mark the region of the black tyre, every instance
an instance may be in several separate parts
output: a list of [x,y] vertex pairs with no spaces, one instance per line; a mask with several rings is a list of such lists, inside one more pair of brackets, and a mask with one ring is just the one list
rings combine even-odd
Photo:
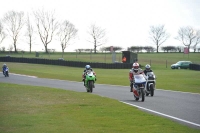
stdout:
[[152,84],[151,83],[150,88],[151,96],[154,96],[154,85]]
[[145,98],[145,94],[144,89],[141,89],[142,100],[140,101],[144,102]]
[[6,71],[6,76],[9,77],[8,71]]
[[89,93],[90,91],[92,94],[93,90],[94,82],[93,81],[89,81],[89,86],[88,84],[89,89]]

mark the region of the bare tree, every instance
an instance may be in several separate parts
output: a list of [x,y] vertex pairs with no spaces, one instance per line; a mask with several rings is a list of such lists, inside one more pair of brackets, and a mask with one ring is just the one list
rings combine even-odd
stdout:
[[157,26],[150,26],[150,30],[149,35],[150,33],[150,38],[156,46],[157,52],[158,54],[158,50],[161,44],[163,44],[170,36],[166,31],[164,28],[164,25],[161,25]]
[[89,32],[88,32],[91,36],[93,40],[93,42],[92,42],[94,45],[94,53],[96,53],[97,49],[97,47],[103,45],[107,41],[105,37],[106,34],[105,29],[100,29],[102,28],[98,27],[94,24],[93,23],[90,27]]
[[68,44],[69,46],[69,41],[76,36],[78,31],[73,24],[68,21],[65,21],[59,25],[58,36],[59,36],[59,40],[61,44],[62,50],[62,59],[63,57],[64,51],[66,48]]
[[6,34],[5,34],[2,22],[0,20],[0,45],[2,43],[6,36]]
[[103,54],[104,51],[106,51],[106,47],[100,47],[99,51],[100,50]]
[[31,23],[29,14],[28,13],[26,22],[27,30],[25,37],[26,35],[28,39],[29,48],[30,54],[31,52],[31,51],[33,43],[33,34],[34,32],[32,23]]
[[189,50],[193,42],[195,42],[195,38],[196,40],[197,45],[199,43],[199,39],[197,39],[197,33],[192,27],[188,26],[186,27],[181,27],[178,31],[178,36],[174,39],[176,39],[182,42],[184,46],[188,47],[188,51]]
[[55,18],[54,15],[54,11],[50,12],[49,12],[42,10],[37,10],[39,11],[35,11],[34,14],[35,16],[37,29],[41,40],[45,48],[46,53],[48,53],[48,44],[52,41],[54,34],[55,31],[58,27],[58,23]]
[[4,17],[4,21],[6,26],[7,24],[6,30],[7,28],[8,34],[12,37],[13,41],[13,45],[16,53],[17,51],[17,42],[19,35],[20,32],[24,24],[24,12],[22,12],[10,11],[6,13]]
[[8,50],[10,52],[12,52],[13,48],[13,45],[9,45]]
[[194,49],[194,54],[196,52],[197,48],[196,46],[200,43],[200,30],[197,30],[196,33],[196,37],[194,43],[195,43],[193,47]]

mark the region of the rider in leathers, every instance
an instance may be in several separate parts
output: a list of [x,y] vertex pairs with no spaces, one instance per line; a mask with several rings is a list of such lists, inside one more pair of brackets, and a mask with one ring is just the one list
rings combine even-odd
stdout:
[[5,64],[3,64],[2,69],[3,74],[4,72],[7,67],[7,65]]
[[144,73],[147,77],[147,72],[153,72],[150,65],[148,63],[145,67]]
[[85,85],[85,80],[87,71],[89,70],[93,72],[95,76],[95,82],[97,79],[96,78],[96,74],[93,70],[90,65],[86,65],[84,70],[82,74],[82,80],[84,83],[84,87]]
[[142,74],[145,78],[146,80],[146,77],[142,69],[140,67],[139,69],[139,65],[137,62],[133,63],[132,69],[130,69],[129,73],[130,87],[130,92],[134,92],[132,93],[136,92],[137,97],[138,95],[137,91],[135,91],[136,89],[134,85],[135,84],[134,79],[134,75],[137,75]]

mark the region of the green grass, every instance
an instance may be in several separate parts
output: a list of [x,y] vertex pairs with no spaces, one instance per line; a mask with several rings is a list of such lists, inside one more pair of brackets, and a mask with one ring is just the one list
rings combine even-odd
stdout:
[[44,87],[38,87],[12,84],[0,83],[0,132],[3,133],[62,133],[120,133],[130,133],[134,132],[147,133],[183,133],[196,133],[200,130],[190,128],[173,121],[172,120],[146,113],[134,107],[128,106],[118,101],[92,94],[84,92],[80,93],[59,89],[55,89]]
[[[36,87],[30,86],[0,83],[0,133],[13,132],[17,133],[46,132],[60,133],[65,132],[98,133],[107,132],[111,133],[132,132],[141,132],[158,133],[162,132],[166,133],[181,132],[199,132],[199,130],[192,129],[167,119],[149,114],[146,113],[133,107],[128,106],[115,100],[86,93],[80,93],[58,89],[54,89],[45,87]],[[186,70],[171,70],[169,66],[179,60],[189,60],[199,63],[200,53],[190,53],[189,58],[180,54],[158,53],[160,54],[139,54],[139,63],[143,65],[150,63],[157,77],[157,88],[168,90],[174,90],[188,92],[200,93],[200,81],[200,71]],[[81,75],[84,68],[78,68],[63,66],[14,63],[6,62],[10,69],[10,73],[15,73],[35,76],[43,78],[49,78],[76,81],[81,81],[82,79]],[[97,74],[97,84],[108,84],[129,86],[128,75],[129,69],[94,69]],[[112,57],[111,54],[106,54],[106,61],[105,58],[105,54],[92,54],[92,58],[89,54],[84,54],[78,55],[70,53],[65,53],[64,58],[68,60],[103,62],[111,62]],[[42,58],[56,59],[61,57],[60,53],[56,53],[48,57],[45,53]],[[35,54],[28,54],[23,56],[26,57],[33,58]],[[121,54],[117,54],[117,58],[121,59]],[[12,54],[12,56],[22,56],[19,54]],[[0,54],[0,56],[4,56],[4,54]],[[1,61],[0,64],[4,64]]]
[[[185,69],[177,70],[166,69],[162,69],[156,68],[158,69],[154,69],[154,73],[155,73],[157,77],[156,82],[156,88],[160,89],[171,90],[187,92],[200,93],[200,87],[199,89],[200,83],[200,71],[197,71]],[[36,76],[42,78],[48,78],[65,80],[76,81],[82,81],[82,73],[84,68],[79,68],[63,66],[49,65],[28,64],[24,63],[13,63],[7,62],[8,67],[9,65],[10,71],[11,73],[15,73],[29,75]],[[100,84],[105,84],[118,85],[129,86],[129,82],[128,77],[129,70],[127,69],[94,69],[97,74],[97,83]],[[0,62],[1,65],[4,62]]]

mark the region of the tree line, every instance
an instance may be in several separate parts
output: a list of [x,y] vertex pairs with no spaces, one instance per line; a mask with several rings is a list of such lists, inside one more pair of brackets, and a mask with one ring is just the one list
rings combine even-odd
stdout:
[[[15,52],[18,52],[17,44],[20,37],[21,37],[22,33],[21,34],[23,27],[26,32],[23,36],[25,36],[29,47],[29,52],[31,53],[32,46],[34,42],[36,35],[40,38],[40,40],[44,46],[45,52],[48,53],[49,51],[48,46],[52,41],[55,37],[60,43],[61,48],[63,53],[67,46],[70,45],[70,41],[76,38],[78,31],[73,23],[67,20],[59,21],[55,15],[55,11],[45,11],[44,9],[40,9],[31,13],[32,14],[21,12],[14,11],[10,11],[6,12],[1,20],[0,18],[0,45],[6,37],[10,37],[14,43],[10,48],[14,49]],[[146,50],[147,52],[151,52],[156,51],[158,54],[160,46],[170,38],[170,34],[166,30],[164,25],[158,25],[156,26],[150,26],[149,33],[149,37],[154,47],[150,46],[140,47],[142,46],[132,46],[126,49],[132,51],[137,51]],[[190,26],[186,26],[184,27],[180,27],[177,33],[177,36],[173,39],[179,40],[183,45],[189,49],[192,47],[194,49],[194,53],[197,49],[198,51],[197,46],[200,42],[200,30],[194,28]],[[89,27],[88,33],[91,38],[87,40],[93,44],[93,49],[85,50],[92,52],[97,53],[97,47],[101,46],[107,42],[106,34],[106,30],[93,24]],[[180,48],[173,46],[162,47],[162,51],[180,51]],[[102,47],[99,51],[109,51],[110,47]],[[116,46],[112,48],[115,51],[122,49],[122,48]],[[79,52],[84,50],[77,49]]]
[[[30,16],[28,12],[25,16],[25,12],[9,11],[4,14],[3,18],[0,19],[0,45],[6,37],[10,37],[12,39],[13,45],[11,45],[9,49],[14,49],[15,52],[18,52],[17,44],[23,30],[27,32],[22,36],[26,36],[27,43],[29,46],[29,52],[31,53],[32,46],[34,42],[36,35],[39,37],[44,47],[46,54],[49,51],[48,46],[52,41],[54,39],[55,39],[59,40],[61,48],[63,54],[68,44],[69,45],[70,44],[70,40],[75,39],[77,35],[78,31],[75,27],[76,26],[67,20],[61,21],[60,21],[56,18],[55,13],[55,11],[46,11],[43,9],[39,9],[41,10],[33,11]],[[105,42],[106,39],[104,39],[105,35],[105,29],[102,29],[94,24],[91,24],[88,33],[92,39],[90,40],[94,45],[94,51],[96,52],[97,47],[101,45]],[[6,48],[2,48],[3,51]],[[37,29],[36,31],[33,29]]]

